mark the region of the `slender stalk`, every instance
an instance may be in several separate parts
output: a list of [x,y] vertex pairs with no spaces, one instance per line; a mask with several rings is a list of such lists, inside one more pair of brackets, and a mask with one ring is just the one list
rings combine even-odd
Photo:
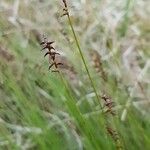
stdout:
[[90,73],[88,67],[86,63],[86,60],[85,59],[82,51],[78,40],[73,26],[72,23],[69,13],[67,13],[67,17],[68,17],[69,24],[71,28],[75,41],[79,52],[82,60],[87,73],[90,81],[95,94],[98,102],[99,103],[102,110],[103,110],[102,107],[102,106],[99,100],[100,96],[99,98],[97,91],[96,92],[96,88],[93,81]]
[[[102,111],[104,115],[103,114],[103,118],[107,128],[108,128],[108,124],[107,126],[108,122],[107,117],[105,115],[103,111],[103,108],[100,101],[99,100],[100,97],[99,97],[95,86],[90,73],[88,67],[86,63],[86,61],[82,52],[79,42],[74,29],[70,16],[68,9],[66,0],[62,0],[64,4],[65,8],[62,10],[64,10],[64,14],[61,16],[67,15],[69,23],[70,26],[75,40],[76,44],[82,60],[87,73],[90,81],[91,82],[91,86],[92,86],[96,96],[97,100],[100,105]],[[115,139],[116,149],[120,150],[123,149],[121,145],[122,145],[120,140],[118,137],[117,142]],[[111,131],[114,131],[110,128],[109,127],[109,131],[114,138],[114,133]]]
[[[65,11],[66,11],[65,15],[67,15],[69,23],[70,26],[75,40],[76,44],[82,60],[87,73],[93,89],[96,96],[97,101],[100,105],[102,111],[103,113],[103,108],[100,101],[99,100],[100,97],[99,97],[95,86],[90,73],[88,67],[86,63],[86,60],[85,59],[82,51],[77,37],[72,23],[68,10],[66,2],[64,2],[65,6]],[[117,139],[117,141],[115,141],[116,147],[116,149],[121,150],[123,149],[122,146],[120,139]],[[103,118],[105,122],[106,126],[107,126],[107,119],[104,114]]]

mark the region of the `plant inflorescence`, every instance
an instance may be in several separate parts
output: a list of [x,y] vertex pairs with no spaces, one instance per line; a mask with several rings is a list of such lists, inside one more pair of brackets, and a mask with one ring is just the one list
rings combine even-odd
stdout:
[[[113,140],[115,142],[116,146],[116,148],[120,150],[123,149],[120,137],[116,129],[113,128],[111,124],[108,117],[106,117],[108,121],[106,123],[106,128],[107,132]],[[108,116],[110,115],[114,117],[115,115],[116,117],[116,113],[114,108],[115,106],[115,104],[111,98],[106,95],[104,95],[101,97],[104,102],[104,104],[103,108],[105,109],[104,111],[105,115],[109,115]]]
[[116,115],[114,108],[115,104],[112,100],[112,99],[105,95],[104,95],[101,97],[104,102],[104,107],[102,108],[106,108],[106,109],[105,113],[109,113],[114,116],[115,115]]
[[49,67],[50,70],[54,65],[54,70],[51,71],[53,72],[59,72],[58,68],[59,68],[60,65],[64,65],[60,62],[57,62],[56,59],[56,55],[60,55],[60,53],[55,51],[57,50],[51,45],[55,42],[53,41],[48,41],[47,38],[44,37],[44,40],[39,44],[43,46],[42,50],[47,50],[47,51],[44,56],[45,58],[48,54],[49,56],[49,62],[51,63]]
[[[120,150],[123,149],[121,145],[120,138],[116,130],[112,127],[110,123],[108,123],[108,116],[110,115],[115,116],[116,114],[114,110],[114,103],[111,98],[106,95],[100,96],[99,95],[97,92],[95,85],[88,68],[85,58],[80,46],[76,33],[74,29],[73,25],[68,9],[67,1],[66,0],[62,0],[63,4],[64,4],[63,13],[61,16],[67,16],[71,30],[73,34],[73,36],[82,60],[88,76],[92,87],[98,102],[101,108],[102,112],[103,119],[105,123],[105,127],[108,133],[112,138],[114,141],[116,145],[116,148]],[[47,38],[43,38],[45,39],[41,42],[42,47],[43,46],[42,50],[47,50],[47,51],[44,56],[49,56],[49,60],[50,64],[49,69],[51,69],[54,65],[54,70],[51,71],[53,72],[59,72],[59,66],[64,64],[60,63],[62,62],[57,62],[57,60],[55,59],[57,55],[61,55],[60,54],[53,46],[54,41],[48,41]],[[102,65],[101,58],[96,57],[99,55],[92,54],[91,57],[92,57],[95,64],[94,63],[94,67],[98,70],[97,71],[101,73],[101,76],[103,79],[104,84],[107,80],[107,77]],[[62,80],[65,85],[66,89],[67,87],[62,76],[61,75]],[[70,93],[69,93],[71,100],[72,98],[72,97]],[[104,103],[104,106],[102,106],[102,103]],[[69,106],[71,106],[70,103]],[[77,111],[78,113],[78,108]],[[105,86],[104,87],[105,89]],[[103,101],[100,101],[101,100]],[[79,113],[80,115],[80,112]]]

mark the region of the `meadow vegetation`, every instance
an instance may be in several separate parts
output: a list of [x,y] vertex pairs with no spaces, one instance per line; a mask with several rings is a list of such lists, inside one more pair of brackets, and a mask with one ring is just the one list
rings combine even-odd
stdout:
[[[69,1],[61,0],[57,1],[53,0],[0,0],[0,150],[87,150],[150,150],[150,87],[149,83],[150,71],[150,24],[149,20],[150,8],[150,2],[146,0],[68,0]],[[60,64],[57,69],[58,62]]]

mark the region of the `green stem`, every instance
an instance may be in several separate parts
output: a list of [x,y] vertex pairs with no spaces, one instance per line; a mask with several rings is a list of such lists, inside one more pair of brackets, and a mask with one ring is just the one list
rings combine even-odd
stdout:
[[62,84],[64,85],[65,89],[67,92],[67,97],[71,99],[69,100],[67,100],[66,103],[72,114],[76,119],[78,121],[80,128],[81,128],[85,131],[84,132],[87,136],[89,141],[91,141],[92,145],[95,149],[98,149],[99,147],[94,139],[94,136],[92,131],[90,127],[89,129],[89,125],[87,121],[85,121],[87,120],[83,118],[82,114],[81,114],[79,109],[76,105],[75,100],[71,93],[70,94],[70,90],[68,86],[68,85],[64,79],[64,78],[61,72],[58,72],[61,79]]
[[100,105],[100,106],[102,110],[102,106],[99,100],[100,97],[99,97],[97,92],[93,81],[88,68],[83,54],[78,40],[73,26],[72,23],[69,13],[67,15],[70,26],[75,40],[78,50],[82,59],[84,65],[87,73],[92,86],[96,96],[97,100]]
[[[64,3],[65,4],[65,8],[67,12],[66,14],[68,18],[69,24],[71,28],[75,41],[79,52],[81,57],[87,73],[92,86],[96,96],[98,103],[98,105],[99,103],[103,113],[103,109],[100,101],[99,100],[100,97],[99,97],[95,86],[90,73],[87,65],[83,54],[81,48],[77,37],[72,23],[68,10],[67,5],[68,4]],[[120,146],[121,142],[120,144],[120,140],[119,138],[117,142],[115,142],[115,143],[117,147],[117,149],[121,150],[122,148]],[[106,123],[107,123],[107,119],[104,114],[103,118],[105,122]]]

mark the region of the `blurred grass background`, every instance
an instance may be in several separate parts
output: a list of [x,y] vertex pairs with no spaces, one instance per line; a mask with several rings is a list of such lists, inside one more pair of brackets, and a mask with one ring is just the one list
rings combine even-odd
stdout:
[[[94,103],[95,95],[92,89],[86,73],[79,55],[69,26],[66,17],[61,17],[63,5],[61,1],[35,0],[1,0],[0,3],[0,149],[5,150],[28,150],[32,149],[47,150],[63,150],[104,149],[111,150],[116,149],[113,140],[106,133],[99,105]],[[130,150],[150,150],[150,108],[149,76],[150,74],[150,23],[149,19],[150,11],[150,1],[146,0],[93,0],[95,1],[82,0],[70,1],[69,6],[72,20],[88,65],[97,89],[100,95],[104,87],[102,79],[95,71],[92,65],[91,52],[98,52],[101,57],[104,69],[108,77],[108,81],[106,84],[106,89],[109,94],[116,105],[117,117],[108,119],[114,122],[125,149]],[[73,100],[71,100],[65,87],[58,75],[48,71],[48,62],[43,56],[43,52],[40,51],[39,39],[42,34],[46,34],[49,39],[56,41],[55,46],[60,52],[67,67],[63,70],[65,78],[69,86],[69,90],[72,94]]]

